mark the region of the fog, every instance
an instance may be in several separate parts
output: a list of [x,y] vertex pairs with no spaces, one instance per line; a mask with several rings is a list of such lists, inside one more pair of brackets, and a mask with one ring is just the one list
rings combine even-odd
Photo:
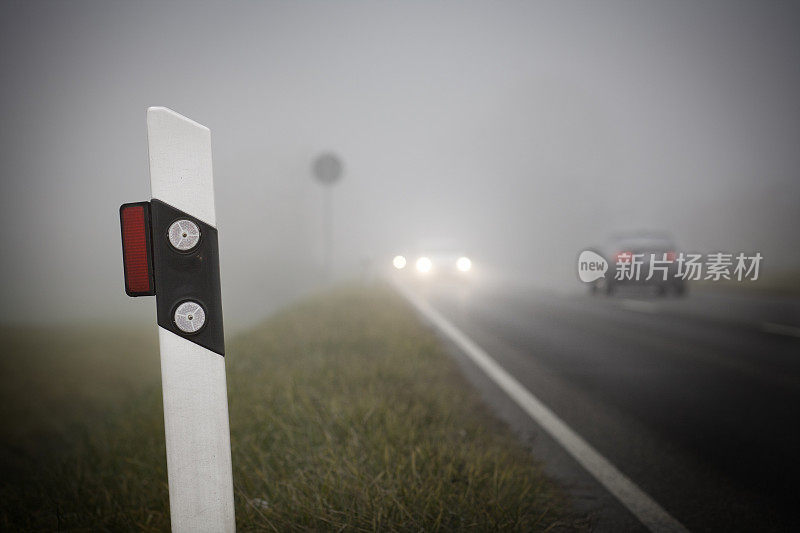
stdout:
[[0,19],[0,190],[2,321],[154,320],[151,298],[130,299],[124,295],[118,205],[150,198],[145,113],[147,106],[166,106],[211,128],[225,313],[231,327],[249,324],[321,282],[323,191],[311,176],[312,159],[321,152],[333,151],[344,161],[344,177],[333,189],[334,278],[356,279],[369,258],[375,272],[395,253],[438,240],[455,243],[496,279],[568,289],[577,287],[574,262],[578,252],[616,230],[645,228],[670,231],[683,250],[762,252],[765,272],[799,270],[800,178],[800,9],[789,4],[723,2],[696,3],[526,2],[280,2],[220,4],[177,3],[4,2]]

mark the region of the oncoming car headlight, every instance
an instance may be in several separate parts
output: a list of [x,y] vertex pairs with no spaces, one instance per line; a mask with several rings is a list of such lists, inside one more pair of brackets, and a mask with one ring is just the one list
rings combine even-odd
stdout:
[[393,259],[392,263],[395,268],[399,270],[400,270],[406,267],[407,262],[405,257],[401,255],[396,255]]
[[431,270],[432,266],[432,261],[427,257],[420,257],[416,262],[416,266],[417,270],[421,273],[427,273]]
[[466,257],[461,257],[457,260],[456,265],[459,271],[463,272],[467,272],[472,268],[472,263],[470,259]]

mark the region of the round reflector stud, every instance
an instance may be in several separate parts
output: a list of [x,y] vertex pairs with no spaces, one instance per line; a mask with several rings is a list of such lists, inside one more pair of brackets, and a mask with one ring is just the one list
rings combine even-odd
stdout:
[[192,333],[196,332],[202,328],[206,319],[206,315],[204,309],[199,303],[192,301],[187,301],[180,304],[175,311],[174,316],[174,321],[177,327],[184,333]]
[[200,239],[200,228],[193,222],[186,219],[180,219],[171,224],[168,231],[168,237],[171,244],[175,249],[184,252],[192,250],[198,243]]

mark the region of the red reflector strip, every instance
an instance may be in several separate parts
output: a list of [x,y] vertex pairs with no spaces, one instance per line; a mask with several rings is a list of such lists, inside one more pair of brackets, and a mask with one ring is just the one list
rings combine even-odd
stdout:
[[152,258],[150,243],[150,223],[149,202],[133,204],[124,204],[120,209],[120,216],[122,232],[123,257],[126,293],[131,296],[155,295],[153,279]]

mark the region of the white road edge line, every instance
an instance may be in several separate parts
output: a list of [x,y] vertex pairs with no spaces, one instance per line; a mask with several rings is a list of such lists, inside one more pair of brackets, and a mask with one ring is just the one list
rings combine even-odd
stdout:
[[766,322],[762,324],[761,329],[766,332],[776,334],[800,338],[800,328],[793,326],[775,323]]
[[680,522],[665,511],[662,507],[607,460],[521,384],[509,374],[488,354],[427,303],[396,283],[397,290],[422,314],[458,346],[465,354],[539,425],[544,429],[584,468],[629,510],[645,527],[654,532],[684,532],[688,531]]

